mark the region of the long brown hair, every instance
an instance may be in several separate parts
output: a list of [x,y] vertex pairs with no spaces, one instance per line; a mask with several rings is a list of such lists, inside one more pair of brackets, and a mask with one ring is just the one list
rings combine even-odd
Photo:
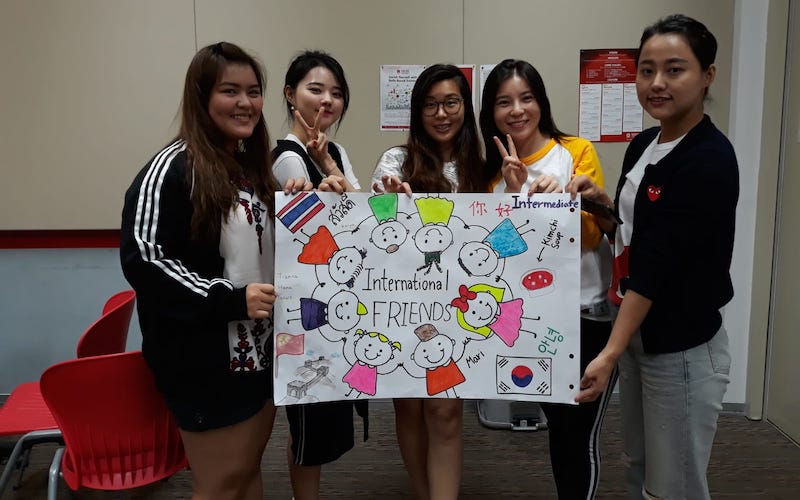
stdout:
[[238,186],[236,182],[243,176],[250,182],[260,200],[265,204],[270,218],[274,217],[274,191],[281,189],[272,172],[269,150],[269,136],[262,113],[252,135],[243,141],[244,150],[232,156],[225,149],[225,138],[209,115],[208,106],[214,88],[228,64],[240,64],[250,66],[255,73],[262,95],[265,89],[264,71],[256,60],[236,45],[224,41],[200,49],[194,57],[187,70],[181,106],[181,124],[178,136],[186,142],[188,155],[187,181],[192,187],[192,199],[193,211],[191,230],[193,236],[214,239],[218,238],[221,228],[222,220],[227,218],[238,199]]
[[407,156],[402,166],[403,178],[415,192],[453,192],[453,186],[443,175],[445,159],[441,157],[439,146],[431,136],[425,131],[422,114],[424,101],[433,84],[446,80],[454,80],[458,86],[463,99],[464,121],[453,147],[457,169],[458,192],[487,192],[488,182],[481,153],[472,101],[472,95],[466,78],[459,68],[452,65],[436,64],[425,69],[417,79],[412,90],[410,124],[408,141],[406,145]]

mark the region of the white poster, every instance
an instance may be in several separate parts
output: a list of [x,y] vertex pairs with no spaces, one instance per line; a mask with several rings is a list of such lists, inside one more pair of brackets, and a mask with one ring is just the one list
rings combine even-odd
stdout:
[[410,121],[410,103],[412,90],[418,76],[424,69],[425,65],[380,65],[380,130],[408,130]]
[[579,303],[580,217],[579,202],[564,194],[535,195],[485,194],[406,195],[308,192],[293,196],[276,193],[276,277],[274,383],[276,405],[359,398],[444,397],[528,400],[571,403],[578,392],[580,347]]

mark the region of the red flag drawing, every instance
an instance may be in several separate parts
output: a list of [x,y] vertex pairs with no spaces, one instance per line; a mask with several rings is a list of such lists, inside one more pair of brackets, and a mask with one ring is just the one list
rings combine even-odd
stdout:
[[304,353],[304,334],[293,335],[288,333],[278,333],[275,338],[276,357],[284,354],[299,355]]

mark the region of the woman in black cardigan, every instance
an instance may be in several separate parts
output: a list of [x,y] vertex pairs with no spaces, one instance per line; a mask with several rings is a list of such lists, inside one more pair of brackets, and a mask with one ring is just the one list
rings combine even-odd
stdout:
[[732,145],[704,113],[704,99],[715,76],[716,39],[702,23],[682,15],[669,16],[644,30],[637,60],[637,95],[642,106],[661,126],[644,131],[632,141],[626,153],[614,202],[586,177],[575,177],[567,187],[568,191],[613,208],[623,223],[617,226],[609,218],[601,219],[605,231],[615,234],[614,280],[608,296],[620,307],[607,347],[587,366],[577,401],[593,401],[603,390],[613,368],[619,361],[623,441],[629,464],[627,475],[628,498],[709,498],[706,473],[718,417],[729,379],[730,357],[720,310],[734,295],[729,270],[732,256],[736,205],[738,197],[738,167]]

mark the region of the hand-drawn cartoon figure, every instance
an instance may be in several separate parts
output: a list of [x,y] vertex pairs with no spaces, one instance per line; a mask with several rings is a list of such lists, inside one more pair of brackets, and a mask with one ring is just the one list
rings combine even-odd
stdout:
[[453,299],[450,305],[456,308],[457,321],[464,330],[475,332],[486,338],[494,332],[507,346],[512,347],[519,336],[519,331],[525,331],[537,336],[534,331],[522,328],[522,321],[540,320],[540,317],[528,318],[523,316],[523,300],[519,298],[504,302],[502,300],[506,289],[484,284],[477,284],[468,288],[464,285],[459,286],[459,297]]
[[[420,340],[410,357],[417,366],[424,369],[427,393],[432,396],[444,392],[447,397],[458,397],[454,387],[466,381],[465,377],[456,363],[464,355],[464,348],[469,339],[461,343],[457,343],[454,339],[438,332],[437,328],[431,324],[424,324],[413,330]],[[420,378],[423,376],[412,373],[413,369],[404,366],[409,375]]]
[[354,341],[350,342],[344,337],[343,353],[346,360],[351,364],[351,369],[343,376],[342,381],[348,384],[352,389],[345,395],[350,396],[353,391],[357,391],[356,398],[365,393],[372,396],[376,395],[378,374],[386,374],[395,370],[399,364],[390,362],[395,359],[394,350],[401,351],[401,344],[390,340],[383,334],[376,332],[367,332],[359,328],[355,333],[356,337]]
[[[303,245],[303,249],[298,257],[298,263],[314,265],[327,265],[330,277],[338,284],[353,288],[356,279],[363,269],[363,261],[367,254],[366,249],[358,249],[354,247],[339,248],[328,228],[321,225],[314,234],[309,237],[309,241]],[[320,280],[320,286],[324,286],[324,282]],[[293,239],[302,243],[298,238]]]
[[287,308],[287,312],[300,312],[300,318],[289,318],[287,322],[295,321],[299,319],[305,331],[321,328],[326,325],[337,331],[346,332],[353,328],[358,324],[360,317],[367,314],[367,309],[353,292],[342,290],[332,296],[327,303],[312,297],[300,298],[300,307],[296,309]]
[[443,272],[440,265],[441,255],[453,242],[453,234],[448,226],[454,207],[454,201],[436,197],[425,197],[414,199],[423,225],[418,229],[413,237],[416,246],[424,255],[424,264],[416,269],[418,270],[427,269],[424,274],[428,274],[434,264],[438,271]]
[[397,210],[398,202],[398,195],[395,193],[384,193],[369,198],[368,203],[378,223],[378,225],[372,230],[370,240],[376,247],[389,253],[393,253],[397,251],[402,244],[406,241],[409,231],[398,219],[398,214]]
[[[466,242],[459,251],[458,263],[469,276],[488,276],[497,269],[501,260],[526,252],[528,247],[522,235],[528,232],[536,231],[533,228],[520,232],[521,228],[528,224],[528,220],[517,228],[510,219],[504,219],[481,241]],[[496,282],[500,279],[505,260],[503,260],[503,265],[497,273]]]

